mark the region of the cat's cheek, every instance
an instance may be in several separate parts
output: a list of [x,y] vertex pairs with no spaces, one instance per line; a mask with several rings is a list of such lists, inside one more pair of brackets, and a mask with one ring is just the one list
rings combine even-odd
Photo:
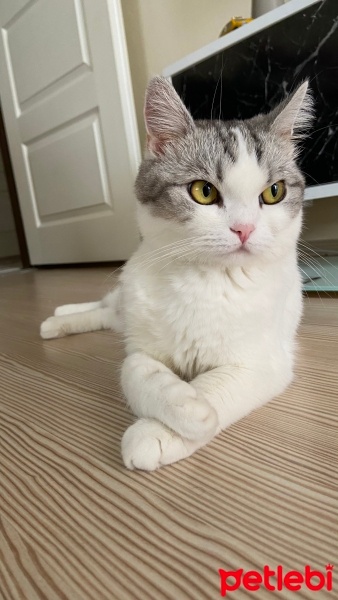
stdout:
[[184,240],[186,236],[185,228],[184,224],[176,222],[153,215],[151,209],[148,205],[140,204],[137,205],[137,219],[140,233],[142,238],[146,240],[157,240],[157,245],[163,245],[172,243],[176,241]]
[[301,211],[294,217],[287,207],[287,206],[282,203],[274,206],[268,206],[263,208],[262,220],[267,224],[272,232],[277,235],[280,232],[287,232],[291,236],[297,236],[301,227],[302,217]]
[[247,249],[249,253],[258,258],[260,257],[265,261],[270,261],[282,256],[294,246],[299,236],[302,223],[302,217],[301,213],[294,217],[292,217],[289,211],[283,205],[263,208],[255,230],[250,237],[247,244]]

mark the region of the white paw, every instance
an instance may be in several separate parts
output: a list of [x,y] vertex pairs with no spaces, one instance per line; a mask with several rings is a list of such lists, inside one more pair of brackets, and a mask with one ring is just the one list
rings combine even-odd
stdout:
[[[218,425],[218,421],[216,413],[212,407],[202,398],[198,400],[196,392],[191,385],[181,382],[177,384],[176,400],[167,404],[164,409],[162,421],[176,432],[185,438],[193,440],[208,438],[212,437],[216,432]],[[176,386],[174,385],[171,390],[172,396]]]
[[41,324],[40,329],[40,334],[42,338],[46,339],[50,339],[64,336],[66,334],[62,330],[60,323],[58,318],[54,317],[50,317]]
[[164,465],[170,464],[188,456],[196,449],[189,442],[185,444],[181,437],[171,431],[158,421],[151,419],[140,419],[128,428],[123,436],[121,445],[123,461],[126,467],[131,470],[138,469],[148,471],[153,471]]

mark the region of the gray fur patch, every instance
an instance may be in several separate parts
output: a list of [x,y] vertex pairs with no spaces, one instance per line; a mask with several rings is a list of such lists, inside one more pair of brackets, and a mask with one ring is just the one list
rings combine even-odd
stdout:
[[226,180],[227,169],[238,160],[238,140],[232,129],[237,128],[241,131],[249,152],[255,155],[260,166],[268,175],[270,185],[279,180],[285,180],[288,192],[283,203],[292,216],[296,216],[301,209],[303,201],[304,179],[296,163],[297,153],[293,142],[289,139],[280,137],[272,130],[270,116],[260,115],[246,122],[236,121],[227,122],[217,121],[196,121],[193,129],[167,146],[163,155],[145,158],[140,168],[136,182],[136,192],[139,202],[148,205],[153,215],[167,219],[183,222],[189,220],[196,209],[196,204],[192,201],[187,192],[188,186],[192,181],[201,179],[212,182],[216,187]]

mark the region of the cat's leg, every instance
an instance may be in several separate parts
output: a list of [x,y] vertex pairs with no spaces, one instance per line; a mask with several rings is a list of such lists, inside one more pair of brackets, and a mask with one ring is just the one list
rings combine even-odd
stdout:
[[216,412],[220,429],[224,429],[283,392],[291,382],[293,378],[293,360],[291,356],[287,357],[284,353],[278,360],[277,354],[270,362],[261,360],[246,366],[239,366],[231,365],[219,367],[197,376],[190,384],[196,390],[198,398],[202,397]]
[[104,329],[113,329],[113,321],[111,309],[106,307],[107,308],[100,308],[83,312],[50,317],[41,324],[40,333],[42,338],[47,339],[62,337],[73,334],[96,331]]
[[123,330],[123,323],[121,307],[121,286],[117,285],[115,289],[106,296],[101,301],[88,303],[66,305],[58,307],[55,311],[54,315],[43,322],[40,328],[41,337],[48,339],[66,336],[72,334],[95,331],[105,329],[110,329],[120,332]]
[[210,438],[215,434],[218,424],[215,412],[207,402],[202,397],[198,398],[195,390],[190,384],[183,381],[161,362],[144,353],[133,353],[126,358],[122,367],[121,382],[123,390],[132,411],[136,416],[156,419],[183,437],[192,440]]
[[54,316],[60,316],[79,313],[97,309],[102,307],[102,301],[98,301],[96,302],[91,302],[75,304],[69,304],[60,306],[55,309]]
[[126,430],[121,442],[122,455],[125,466],[129,469],[139,469],[148,471],[152,471],[162,466],[171,464],[189,456],[209,441],[209,439],[189,440],[179,435],[157,420],[148,418],[141,418]]
[[[267,364],[262,367],[261,363],[253,364],[248,368],[234,366],[220,367],[200,375],[193,380],[190,385],[197,393],[196,399],[197,403],[203,399],[213,408],[217,415],[217,425],[214,434],[225,428],[267,402],[277,395],[283,392],[292,380],[292,368],[291,361],[280,361],[276,360],[274,364]],[[137,468],[147,470],[152,470],[182,459],[188,456],[209,442],[213,435],[210,431],[198,439],[190,439],[179,434],[157,420],[148,418],[140,419],[125,432],[122,441],[122,454],[125,465],[129,468]],[[140,388],[134,392],[142,399],[139,408],[144,406],[148,397],[142,396]],[[172,425],[177,426],[172,419]],[[133,405],[135,411],[136,400]],[[175,411],[175,404],[171,406]]]

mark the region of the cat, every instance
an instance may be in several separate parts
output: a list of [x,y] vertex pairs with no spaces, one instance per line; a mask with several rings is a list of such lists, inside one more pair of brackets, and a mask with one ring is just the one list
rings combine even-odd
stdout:
[[121,385],[130,408],[138,418],[126,431],[122,439],[122,456],[126,468],[151,471],[189,456],[230,425],[283,392],[292,381],[295,352],[295,336],[302,312],[301,276],[297,263],[297,241],[301,230],[304,178],[297,164],[298,150],[297,141],[312,121],[312,103],[307,81],[268,114],[261,114],[246,121],[194,121],[169,81],[155,76],[148,85],[145,103],[147,149],[136,180],[137,210],[142,243],[124,267],[116,288],[101,301],[60,307],[41,326],[41,337],[48,338],[101,329],[113,329],[124,334],[127,355],[122,366]]

